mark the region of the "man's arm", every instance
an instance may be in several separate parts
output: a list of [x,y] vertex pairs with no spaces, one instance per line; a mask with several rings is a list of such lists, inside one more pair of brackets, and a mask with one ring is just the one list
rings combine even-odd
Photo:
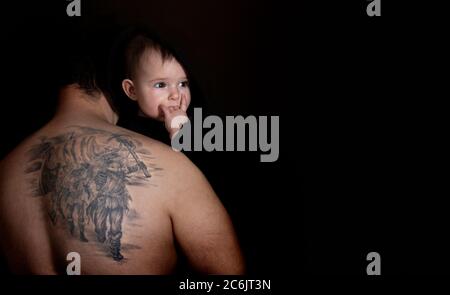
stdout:
[[212,274],[244,274],[244,261],[232,223],[228,214],[206,179],[203,175],[191,162],[187,160],[182,164],[189,162],[183,169],[179,170],[179,179],[182,183],[177,188],[173,202],[171,202],[170,211],[175,237],[191,266],[197,271],[201,273]]

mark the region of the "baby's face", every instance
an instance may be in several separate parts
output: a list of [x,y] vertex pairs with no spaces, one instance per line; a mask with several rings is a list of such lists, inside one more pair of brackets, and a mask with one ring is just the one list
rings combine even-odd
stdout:
[[151,51],[148,50],[142,57],[133,82],[135,91],[135,97],[142,112],[147,116],[160,121],[164,120],[163,112],[160,108],[161,106],[172,107],[179,107],[181,102],[181,97],[184,96],[188,107],[190,103],[191,97],[188,82],[185,71],[175,58],[170,59],[163,62],[162,58],[159,52]]

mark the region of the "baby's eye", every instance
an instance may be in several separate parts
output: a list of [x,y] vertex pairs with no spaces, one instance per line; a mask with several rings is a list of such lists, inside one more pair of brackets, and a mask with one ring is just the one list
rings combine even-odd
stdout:
[[159,82],[153,85],[155,86],[153,87],[158,88],[162,88],[166,87],[166,83],[164,82]]
[[187,81],[183,81],[179,83],[179,87],[180,86],[184,88],[189,86],[189,82]]

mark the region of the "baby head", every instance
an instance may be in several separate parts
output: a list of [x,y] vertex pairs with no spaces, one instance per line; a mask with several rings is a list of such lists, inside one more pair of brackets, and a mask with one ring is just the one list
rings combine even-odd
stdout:
[[125,70],[126,78],[122,80],[122,88],[128,97],[138,103],[140,110],[140,114],[160,121],[164,121],[164,116],[163,107],[172,108],[180,108],[183,99],[185,104],[189,106],[191,100],[191,96],[188,78],[185,70],[173,53],[156,38],[145,33],[137,33],[130,41],[127,45],[125,51]]

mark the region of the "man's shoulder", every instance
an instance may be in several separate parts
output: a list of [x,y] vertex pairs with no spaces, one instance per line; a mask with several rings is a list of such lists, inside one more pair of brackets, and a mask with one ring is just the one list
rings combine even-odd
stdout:
[[165,174],[171,178],[178,179],[178,182],[189,179],[201,177],[203,176],[195,164],[185,155],[182,152],[174,150],[171,146],[147,136],[140,134],[124,128],[118,127],[116,132],[128,135],[141,146],[141,148],[149,153],[151,159],[160,166],[167,172],[170,172],[170,175]]
[[159,193],[165,196],[165,202],[169,212],[177,211],[187,203],[194,204],[199,204],[211,196],[215,197],[215,194],[205,175],[200,170],[186,155],[181,152],[173,150],[171,146],[140,134],[135,133],[124,128],[122,131],[127,133],[135,140],[141,144],[141,148],[148,153],[148,160],[147,164],[153,172],[150,181],[153,185],[141,188],[144,190],[149,189],[154,193]]
[[170,146],[162,142],[152,138],[118,126],[116,130],[117,134],[121,134],[129,136],[138,144],[143,148],[156,155],[161,159],[162,159],[169,164],[175,164],[178,166],[182,165],[187,168],[191,167],[192,163],[183,153],[176,151]]

